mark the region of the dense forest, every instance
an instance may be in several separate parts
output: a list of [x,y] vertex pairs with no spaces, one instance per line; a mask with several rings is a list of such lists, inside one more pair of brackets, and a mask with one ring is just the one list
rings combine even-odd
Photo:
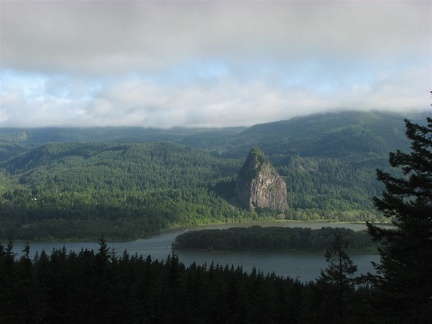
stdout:
[[[371,196],[381,195],[384,186],[375,179],[375,168],[389,170],[386,161],[389,150],[408,147],[408,143],[404,135],[402,116],[397,114],[373,112],[341,112],[314,115],[290,120],[253,126],[249,128],[199,129],[92,128],[78,129],[57,128],[37,129],[0,129],[0,237],[26,240],[75,239],[92,239],[104,233],[108,239],[129,240],[146,236],[175,227],[215,223],[271,220],[273,219],[378,222],[384,219],[373,208]],[[239,208],[233,198],[235,179],[250,149],[258,145],[287,184],[289,210],[283,214],[267,210],[248,212]],[[413,116],[414,120],[421,120],[422,114]]]
[[[12,159],[5,163],[5,170],[9,178],[16,179],[18,186],[13,190],[4,191],[0,204],[2,227],[0,237],[9,237],[31,239],[51,239],[60,237],[81,239],[97,237],[101,232],[111,239],[131,240],[174,227],[216,222],[236,222],[253,219],[256,215],[232,207],[227,200],[216,194],[216,183],[210,179],[225,179],[229,175],[233,178],[241,162],[231,158],[222,159],[210,153],[169,143],[132,143],[120,145],[101,142],[84,143],[47,144]],[[220,192],[221,182],[218,186]]]
[[108,247],[102,238],[98,251],[88,250],[67,253],[65,249],[53,250],[49,256],[43,251],[32,260],[28,256],[31,248],[27,243],[23,248],[24,255],[18,261],[12,252],[13,241],[6,246],[0,246],[0,323],[7,323],[171,323],[314,323],[321,321],[328,323],[336,322],[363,323],[375,318],[377,312],[369,302],[374,293],[366,284],[356,283],[355,276],[344,273],[347,283],[339,286],[324,277],[316,282],[302,283],[294,279],[281,277],[271,273],[265,274],[254,269],[249,273],[229,265],[211,264],[184,266],[175,254],[170,254],[165,261],[154,260],[135,255],[129,255],[126,251],[119,255]]
[[[7,245],[0,244],[0,323],[7,323],[174,323],[425,323],[429,323],[432,315],[432,246],[431,242],[432,182],[432,118],[427,118],[427,127],[405,120],[407,138],[411,140],[411,152],[396,151],[389,154],[389,164],[400,171],[390,173],[383,169],[376,169],[377,180],[385,186],[382,195],[373,197],[373,205],[393,226],[385,227],[367,222],[368,233],[377,245],[381,260],[374,266],[376,273],[356,276],[357,268],[348,255],[349,245],[355,246],[365,237],[346,230],[324,228],[318,231],[298,229],[281,234],[305,245],[326,245],[324,256],[328,264],[316,280],[305,283],[271,273],[265,274],[254,269],[249,273],[229,265],[209,264],[184,266],[173,250],[163,261],[109,249],[104,236],[100,237],[98,251],[86,250],[67,253],[65,248],[53,250],[49,256],[44,250],[30,259],[31,245],[27,242],[23,247],[23,255],[18,258],[14,252],[14,241],[9,239]],[[46,226],[54,222],[70,221],[70,226],[95,221],[95,212],[102,207],[99,221],[123,226],[125,220],[114,217],[129,217],[129,211],[121,211],[131,197],[137,198],[143,208],[162,208],[172,202],[174,211],[180,206],[191,209],[183,214],[188,224],[190,212],[196,211],[197,221],[202,221],[208,196],[214,198],[215,215],[207,214],[209,220],[217,219],[220,208],[234,211],[234,217],[279,217],[269,212],[244,214],[227,200],[231,178],[223,173],[238,162],[234,157],[222,157],[217,163],[212,153],[188,148],[172,143],[116,145],[98,142],[91,144],[56,144],[44,145],[4,162],[1,189],[2,227],[22,230],[47,221]],[[122,165],[120,157],[114,158],[110,167],[100,170],[94,164],[111,162],[104,154],[124,156],[143,149],[160,164],[171,161],[174,151],[193,162],[194,154],[204,154],[215,167],[206,169],[197,162],[184,179],[194,179],[195,189],[202,191],[202,196],[195,195],[192,186],[174,185],[167,177],[146,175],[143,188],[138,180],[127,190],[119,191],[101,174],[116,171],[111,166]],[[234,245],[237,238],[247,245],[249,241],[269,240],[279,229],[252,228],[248,229],[206,232],[183,236],[180,240],[208,237],[215,238],[213,246],[220,237]],[[170,219],[170,212],[156,209],[145,215],[136,215],[136,220],[173,221],[163,226],[175,226],[178,219]],[[173,178],[182,185],[181,169],[173,167]],[[122,203],[113,212],[110,199],[117,196]],[[108,196],[107,205],[101,205],[99,192]],[[214,178],[204,180],[213,173],[221,172],[221,180]],[[164,184],[157,188],[149,179],[159,179]],[[147,202],[148,195],[164,198]],[[170,148],[160,155],[160,146]],[[151,145],[159,148],[151,155]],[[78,180],[72,182],[74,171]],[[137,197],[129,194],[136,189]],[[87,226],[82,226],[77,232],[83,231]],[[84,173],[88,167],[93,172]],[[63,176],[63,181],[53,178]],[[126,160],[134,160],[131,154]],[[65,205],[58,204],[64,198]],[[303,168],[306,173],[312,169]],[[327,238],[333,236],[330,243]]]
[[367,251],[377,251],[377,247],[366,231],[354,231],[350,229],[343,228],[337,229],[329,227],[324,227],[314,230],[310,228],[270,227],[253,226],[251,227],[237,227],[226,229],[211,229],[185,232],[177,236],[173,245],[174,250],[189,249],[196,249],[222,251],[226,250],[235,251],[279,250],[292,251],[307,251],[312,252],[323,251],[331,248],[332,242],[337,230],[350,244],[350,251],[362,252]]

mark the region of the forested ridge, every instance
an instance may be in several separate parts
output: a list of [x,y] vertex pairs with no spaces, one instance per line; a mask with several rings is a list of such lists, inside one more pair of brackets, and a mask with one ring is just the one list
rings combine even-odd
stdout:
[[[0,237],[22,239],[93,239],[103,233],[110,239],[130,240],[175,227],[214,223],[268,220],[274,219],[352,221],[379,221],[383,218],[373,209],[371,197],[381,193],[383,187],[375,178],[375,168],[387,170],[386,161],[387,150],[398,145],[407,146],[401,116],[396,114],[369,112],[346,112],[314,115],[285,121],[253,126],[247,129],[240,128],[216,129],[174,129],[166,130],[131,128],[69,129],[56,128],[42,129],[0,129]],[[250,149],[258,145],[287,184],[289,210],[284,214],[262,209],[252,213],[237,207],[233,198],[235,179]]]
[[234,177],[240,161],[229,158],[220,158],[211,153],[185,147],[170,143],[130,143],[121,145],[102,142],[80,143],[47,144],[7,161],[5,169],[11,178],[15,177],[20,184],[16,189],[3,193],[1,206],[3,226],[1,236],[10,235],[14,237],[30,239],[50,239],[61,237],[82,239],[91,237],[101,232],[111,238],[126,240],[134,239],[177,226],[195,225],[214,222],[234,222],[253,217],[246,212],[231,207],[227,201],[215,194],[212,188],[216,186],[213,179],[222,180],[229,176]]
[[[410,323],[429,323],[432,315],[432,283],[430,276],[432,269],[431,219],[432,209],[432,118],[427,118],[426,126],[405,120],[406,134],[411,143],[409,153],[398,150],[389,154],[389,163],[394,169],[389,173],[384,167],[376,170],[377,179],[385,186],[381,195],[372,197],[374,206],[393,226],[385,228],[367,221],[368,235],[377,243],[380,261],[372,264],[377,272],[356,276],[357,267],[348,256],[349,246],[362,239],[348,230],[322,228],[322,233],[300,229],[292,231],[293,242],[320,241],[327,246],[324,256],[328,265],[315,280],[305,283],[271,273],[265,274],[254,269],[249,273],[229,265],[209,264],[184,266],[173,251],[164,261],[108,249],[104,236],[99,238],[99,249],[67,253],[65,248],[52,251],[49,256],[44,250],[31,259],[29,242],[25,243],[20,259],[14,254],[14,240],[9,239],[7,245],[0,244],[0,323],[156,323]],[[119,191],[101,175],[90,179],[86,185],[78,184],[70,192],[60,185],[50,187],[45,180],[75,166],[75,172],[94,167],[100,160],[89,161],[104,154],[127,154],[129,147],[97,142],[75,152],[76,146],[47,145],[25,154],[3,163],[1,207],[2,229],[24,230],[45,222],[48,228],[51,223],[69,221],[71,226],[81,224],[80,229],[95,234],[87,224],[94,222],[111,226],[118,221],[117,233],[126,223],[136,228],[143,221],[163,222],[179,216],[177,207],[182,206],[186,209],[184,222],[189,222],[193,210],[199,222],[209,206],[214,206],[215,215],[209,214],[209,220],[217,219],[219,210],[233,211],[233,220],[243,217],[280,217],[268,211],[246,214],[226,202],[232,178],[224,173],[235,159],[203,152],[221,173],[221,178],[200,181],[213,173],[208,170],[195,171],[195,187],[173,188],[171,181],[157,189],[138,190],[136,197],[125,190]],[[215,237],[227,235],[223,240],[232,241],[250,230],[248,240],[272,242],[263,228],[220,231]],[[178,145],[159,143],[163,147],[171,147],[164,156],[155,154],[157,163],[170,160],[168,151],[193,156],[195,151]],[[299,172],[316,172],[318,164],[312,160],[300,160]],[[125,212],[126,201],[140,210],[147,208],[159,208],[144,215]],[[48,162],[52,168],[42,177],[40,171]],[[113,197],[123,202],[112,212]],[[100,193],[108,195],[107,204],[103,206]],[[162,226],[176,226],[177,218]],[[162,210],[171,203],[175,205],[171,210]],[[112,165],[121,165],[118,155]],[[325,239],[332,230],[331,244]],[[63,212],[71,218],[59,218]],[[58,203],[65,197],[65,206]],[[100,187],[94,187],[96,178]],[[200,196],[193,190],[202,190]]]

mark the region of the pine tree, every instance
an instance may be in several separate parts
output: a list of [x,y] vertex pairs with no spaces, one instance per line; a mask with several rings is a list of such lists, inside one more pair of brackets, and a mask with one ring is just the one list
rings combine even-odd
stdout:
[[322,292],[323,300],[323,305],[326,313],[331,312],[330,316],[327,314],[324,319],[334,323],[343,323],[347,322],[346,314],[348,313],[349,305],[349,298],[353,291],[357,279],[353,277],[358,267],[352,261],[347,252],[349,245],[349,241],[343,237],[341,231],[337,229],[334,234],[334,238],[332,242],[332,248],[325,251],[325,257],[328,264],[326,270],[321,270],[321,274],[317,281],[318,289]]
[[371,277],[380,293],[378,301],[383,303],[379,306],[382,312],[393,318],[387,319],[392,322],[417,323],[429,321],[432,314],[432,171],[432,118],[427,118],[427,126],[422,126],[405,120],[407,137],[411,142],[411,153],[404,153],[398,150],[389,154],[389,162],[392,167],[399,168],[402,174],[395,176],[381,170],[377,170],[377,179],[385,184],[385,189],[381,198],[374,197],[374,203],[377,210],[382,212],[384,216],[392,220],[393,227],[389,228],[375,226],[369,223],[367,225],[372,238],[381,244],[379,251],[381,256],[379,264],[374,264],[378,274]]

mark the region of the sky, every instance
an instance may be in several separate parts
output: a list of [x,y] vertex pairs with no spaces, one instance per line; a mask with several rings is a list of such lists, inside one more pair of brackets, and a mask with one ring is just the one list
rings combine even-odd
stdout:
[[320,112],[350,110],[378,110],[407,112],[430,109],[432,84],[432,0],[389,1],[381,0],[371,1],[352,0],[326,1],[264,1],[178,1],[63,0],[41,1],[0,0],[0,127],[85,127],[89,126],[198,127],[248,126]]

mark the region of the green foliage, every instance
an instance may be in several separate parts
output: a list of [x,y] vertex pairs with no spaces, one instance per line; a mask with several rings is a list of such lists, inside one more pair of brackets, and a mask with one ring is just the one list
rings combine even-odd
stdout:
[[[174,129],[166,130],[135,128],[108,128],[78,129],[58,128],[36,129],[0,129],[0,151],[2,159],[0,166],[0,237],[51,239],[63,235],[67,238],[94,238],[100,235],[99,227],[111,238],[130,239],[176,226],[221,222],[239,222],[245,220],[273,219],[282,217],[265,211],[248,213],[230,206],[234,193],[234,181],[251,147],[260,147],[287,184],[289,210],[285,218],[296,220],[369,221],[382,221],[381,217],[374,209],[369,197],[378,195],[384,188],[374,177],[374,169],[379,168],[386,171],[384,151],[391,147],[405,144],[399,115],[373,112],[367,113],[347,112],[345,113],[314,115],[281,122],[253,126],[246,130],[242,128],[216,129]],[[265,161],[261,150],[253,149],[252,158]],[[188,144],[187,148],[174,143]]]
[[189,187],[206,186],[209,179],[216,179],[223,176],[234,176],[240,166],[239,161],[231,159],[218,157],[209,153],[168,143],[137,143],[120,145],[101,142],[93,143],[57,144],[47,144],[11,160],[5,164],[5,168],[10,174],[18,176],[21,182],[37,190],[77,191],[91,187],[96,190],[138,190]]
[[245,212],[233,209],[227,201],[215,195],[212,189],[216,186],[218,178],[224,179],[235,175],[240,166],[239,161],[168,143],[145,143],[113,144],[97,142],[93,143],[52,144],[43,145],[26,154],[21,155],[4,164],[7,172],[20,180],[22,189],[5,190],[0,205],[2,227],[0,231],[0,237],[12,236],[25,239],[82,238],[93,238],[104,232],[110,238],[123,239],[134,239],[177,226],[196,225],[215,222],[234,222],[250,218]]
[[432,281],[429,276],[432,271],[432,242],[431,238],[432,226],[432,118],[427,118],[427,126],[422,126],[406,120],[406,136],[411,142],[411,153],[405,153],[399,150],[390,154],[389,162],[392,167],[399,169],[399,173],[391,174],[382,170],[377,170],[377,178],[386,185],[381,197],[374,197],[374,203],[378,211],[382,212],[384,216],[392,220],[394,227],[390,229],[381,228],[368,223],[369,231],[373,238],[383,244],[380,250],[381,262],[375,266],[379,274],[371,278],[382,294],[377,300],[386,311],[393,316],[395,321],[409,323],[425,323],[429,321],[432,314]]
[[343,235],[350,244],[351,248],[356,251],[375,250],[376,252],[376,247],[366,232],[362,231],[355,231],[343,228],[338,230],[330,227],[324,227],[318,230],[313,230],[309,228],[269,227],[252,226],[247,228],[241,228],[235,227],[222,230],[216,229],[193,231],[189,231],[176,237],[173,247],[175,249],[192,249],[215,250],[245,250],[249,251],[258,250],[293,250],[314,252],[332,248],[335,234]]
[[[328,158],[305,158],[293,157],[284,165],[277,166],[279,174],[285,178],[287,185],[289,204],[294,211],[291,219],[308,220],[294,214],[296,210],[318,209],[322,215],[319,219],[328,219],[338,221],[349,221],[366,219],[371,220],[371,216],[376,214],[371,203],[370,197],[382,191],[383,186],[375,180],[373,170],[377,167],[384,166],[385,158],[370,158],[360,159],[352,162]],[[348,212],[362,211],[366,218],[350,217]]]
[[49,240],[62,238],[77,239],[90,239],[98,236],[103,232],[108,239],[127,240],[132,240],[175,227],[216,223],[248,221],[257,220],[255,215],[233,208],[224,200],[214,195],[206,189],[196,189],[147,190],[143,192],[116,193],[100,193],[94,190],[92,194],[71,192],[44,194],[35,200],[29,191],[12,193],[12,200],[7,200],[0,206],[3,225],[0,229],[0,237],[6,237],[10,236],[32,240]]
[[263,165],[270,164],[270,162],[264,154],[258,147],[252,148],[247,157],[245,162],[239,172],[239,176],[246,180],[254,179],[260,172]]
[[[293,118],[289,120],[263,124],[252,126],[234,138],[230,140],[230,146],[236,148],[236,152],[244,154],[253,146],[259,146],[271,160],[275,162],[274,155],[293,155],[321,157],[346,158],[355,157],[361,155],[382,155],[402,145],[407,148],[409,144],[403,136],[404,132],[402,120],[403,115],[380,112],[361,112],[349,111],[347,112],[315,114],[310,116]],[[412,117],[419,121],[423,119],[423,115],[417,115]]]

